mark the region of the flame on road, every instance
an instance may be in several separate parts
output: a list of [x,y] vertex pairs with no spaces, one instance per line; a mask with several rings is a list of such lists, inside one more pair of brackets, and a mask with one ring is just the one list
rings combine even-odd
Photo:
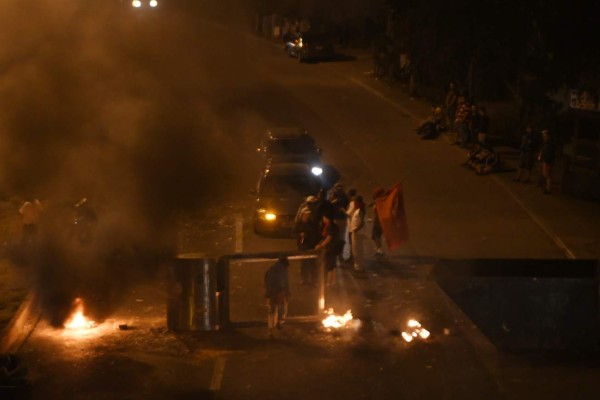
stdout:
[[82,298],[77,298],[74,302],[74,310],[71,315],[64,324],[65,328],[73,330],[81,330],[93,328],[97,326],[95,322],[87,318],[84,314],[84,307]]
[[419,321],[412,319],[407,322],[407,330],[401,333],[402,338],[408,343],[412,342],[414,339],[419,338],[424,340],[430,337],[430,333],[427,329],[423,328]]
[[338,329],[346,327],[347,325],[353,318],[351,310],[349,310],[343,315],[336,315],[333,309],[330,308],[324,312],[328,315],[322,321],[322,323],[325,328],[334,329]]

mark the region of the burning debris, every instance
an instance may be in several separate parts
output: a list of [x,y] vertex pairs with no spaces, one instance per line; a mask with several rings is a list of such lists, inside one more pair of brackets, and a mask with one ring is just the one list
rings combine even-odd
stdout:
[[82,298],[77,298],[74,302],[74,310],[70,316],[64,324],[64,328],[72,330],[81,330],[94,328],[97,326],[96,322],[89,319],[84,315],[84,307]]
[[350,327],[358,328],[360,325],[360,320],[353,320],[353,316],[351,310],[349,310],[343,315],[339,315],[335,314],[333,308],[329,308],[324,313],[328,316],[322,320],[322,326],[329,331],[347,328]]
[[430,337],[430,332],[424,328],[422,326],[418,321],[412,319],[408,321],[407,326],[408,329],[406,331],[402,331],[401,335],[406,342],[409,343],[418,338],[425,340]]

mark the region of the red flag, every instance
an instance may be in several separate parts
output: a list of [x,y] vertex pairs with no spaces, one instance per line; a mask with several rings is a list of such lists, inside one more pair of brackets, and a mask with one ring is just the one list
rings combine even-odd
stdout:
[[404,204],[402,183],[398,183],[376,199],[376,207],[378,216],[388,247],[393,250],[399,247],[404,243],[408,241],[408,227]]

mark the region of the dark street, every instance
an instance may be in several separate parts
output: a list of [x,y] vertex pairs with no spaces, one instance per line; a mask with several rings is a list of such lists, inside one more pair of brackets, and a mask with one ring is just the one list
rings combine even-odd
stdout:
[[[40,2],[39,11],[13,0],[0,4],[0,23],[9,40],[0,45],[0,88],[3,92],[0,230],[3,247],[0,274],[1,311],[14,308],[0,325],[3,349],[23,357],[31,394],[13,398],[54,399],[457,399],[594,398],[600,387],[598,360],[598,284],[596,260],[600,258],[600,203],[556,192],[548,197],[534,184],[513,183],[519,151],[504,141],[498,147],[504,168],[491,175],[478,175],[463,166],[468,151],[451,145],[452,134],[422,141],[414,131],[431,113],[431,100],[408,94],[406,85],[374,78],[371,51],[355,47],[338,48],[335,59],[302,63],[286,54],[282,41],[255,34],[251,7],[224,12],[215,2],[160,2],[155,9],[130,7],[130,2],[80,5],[70,0]],[[343,187],[356,189],[370,204],[375,187],[390,188],[401,181],[410,240],[378,258],[370,238],[374,215],[369,207],[364,232],[364,272],[339,267],[336,285],[325,288],[300,284],[300,262],[292,258],[289,273],[291,297],[287,322],[269,339],[263,283],[265,271],[277,258],[254,260],[252,254],[297,251],[295,239],[260,237],[253,230],[257,183],[266,161],[257,150],[268,128],[303,127],[316,139],[324,162],[338,169]],[[232,256],[226,279],[229,323],[207,329],[169,329],[167,313],[186,290],[173,284],[174,259],[212,260]],[[26,198],[40,198],[46,218],[34,246],[19,245],[19,203]],[[65,228],[66,214],[83,197],[96,209],[91,242],[75,241]],[[62,327],[75,297],[83,298],[94,327],[72,330]],[[350,309],[354,319],[343,329],[325,329],[320,307],[341,315]],[[410,320],[417,320],[431,336],[404,338]],[[194,305],[176,304],[204,315],[208,302],[197,293],[189,298]],[[192,286],[199,292],[203,279],[193,275]]]

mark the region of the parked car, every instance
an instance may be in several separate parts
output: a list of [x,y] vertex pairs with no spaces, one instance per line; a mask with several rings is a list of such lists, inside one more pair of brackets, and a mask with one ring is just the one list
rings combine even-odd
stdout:
[[324,60],[333,58],[335,54],[334,49],[333,41],[329,35],[321,33],[303,32],[305,33],[298,33],[291,38],[285,45],[285,50],[289,56],[297,58],[300,63],[308,60]]
[[254,232],[259,235],[264,236],[293,237],[293,231],[295,223],[295,217],[300,204],[310,195],[317,195],[321,189],[325,189],[325,184],[321,176],[312,173],[310,165],[302,163],[279,163],[269,165],[263,172],[260,177],[256,188],[250,192],[257,198],[253,220]]
[[314,138],[304,129],[296,127],[278,127],[267,130],[266,136],[257,150],[265,155],[267,164],[274,163],[304,163],[314,165],[320,165],[322,150],[316,146]]

